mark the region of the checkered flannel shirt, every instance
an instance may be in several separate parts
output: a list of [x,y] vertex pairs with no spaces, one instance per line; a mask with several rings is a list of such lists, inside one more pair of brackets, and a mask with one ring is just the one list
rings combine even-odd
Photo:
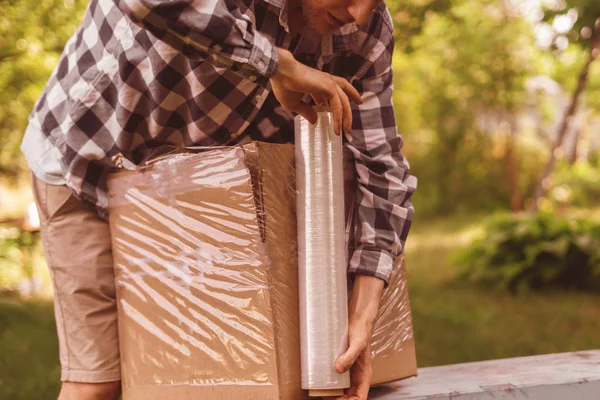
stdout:
[[353,131],[343,139],[354,158],[358,184],[354,236],[355,249],[349,261],[349,272],[378,276],[387,282],[396,257],[401,254],[413,216],[411,196],[416,187],[416,178],[409,173],[409,165],[401,153],[402,139],[397,133],[393,108],[391,60],[394,42],[392,20],[384,3],[377,7],[368,26],[347,25],[330,36],[318,38],[309,28],[292,40],[287,25],[287,0],[92,0],[81,25],[70,40],[30,118],[30,123],[41,129],[48,142],[57,149],[67,185],[80,200],[96,209],[104,219],[108,214],[107,175],[120,157],[138,165],[167,146],[205,146],[237,144],[252,141],[293,142],[293,115],[283,109],[271,92],[269,80],[278,69],[277,47],[292,49],[297,60],[314,68],[347,78],[361,94],[364,101],[362,105],[353,104]]

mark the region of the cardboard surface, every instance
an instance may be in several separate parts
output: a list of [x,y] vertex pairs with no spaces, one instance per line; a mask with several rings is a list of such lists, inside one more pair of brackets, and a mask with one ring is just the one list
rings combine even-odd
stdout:
[[[109,177],[110,218],[116,274],[124,399],[266,399],[297,400],[309,398],[300,387],[297,276],[293,146],[254,142],[246,146],[211,150],[200,154],[180,155],[165,159],[140,172],[122,172]],[[373,384],[416,375],[416,364],[404,263],[399,259],[390,284],[385,292],[373,337]]]

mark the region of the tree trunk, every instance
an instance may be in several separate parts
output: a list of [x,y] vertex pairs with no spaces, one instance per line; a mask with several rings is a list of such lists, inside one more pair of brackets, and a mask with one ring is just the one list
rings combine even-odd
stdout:
[[545,195],[549,185],[548,182],[549,177],[553,171],[556,163],[558,150],[561,146],[570,125],[571,120],[577,112],[579,101],[587,85],[590,67],[596,58],[594,50],[595,46],[592,46],[589,53],[588,58],[579,76],[578,83],[576,88],[573,94],[569,105],[559,126],[557,138],[552,146],[548,160],[545,166],[537,186],[532,207],[532,211],[538,211],[540,201]]
[[581,137],[582,131],[582,127],[575,132],[575,134],[573,140],[573,144],[572,148],[567,156],[567,161],[569,164],[571,166],[575,164],[579,157],[579,142]]
[[514,115],[510,115],[509,118],[510,131],[507,137],[507,147],[505,157],[508,176],[508,186],[510,198],[511,211],[516,213],[522,211],[523,205],[522,195],[519,189],[518,180],[518,155],[516,152],[516,140],[518,133],[517,121]]

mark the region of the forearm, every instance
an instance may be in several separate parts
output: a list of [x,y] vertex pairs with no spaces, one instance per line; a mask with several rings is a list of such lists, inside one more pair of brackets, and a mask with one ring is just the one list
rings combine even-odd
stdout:
[[384,281],[376,277],[365,275],[356,275],[354,281],[349,306],[350,323],[357,323],[365,326],[369,332],[372,330],[379,308],[381,298],[383,293],[384,285]]

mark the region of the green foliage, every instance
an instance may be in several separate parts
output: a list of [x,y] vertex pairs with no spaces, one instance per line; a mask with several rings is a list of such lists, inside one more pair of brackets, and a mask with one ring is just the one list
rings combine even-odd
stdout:
[[567,207],[571,206],[578,207],[594,207],[600,205],[600,167],[595,166],[589,162],[579,162],[572,166],[563,163],[556,172],[553,178],[553,183],[549,193],[549,198],[556,207]]
[[[545,7],[543,20],[540,25],[553,32],[550,48],[553,56],[551,76],[563,85],[567,91],[571,91],[576,87],[579,75],[591,52],[596,47],[594,54],[596,58],[600,55],[600,2],[596,0],[567,0],[556,3],[554,7]],[[587,86],[586,99],[587,106],[592,110],[600,110],[600,65],[596,60],[590,68]],[[571,27],[565,31],[564,27]]]
[[392,16],[394,23],[395,36],[397,44],[397,48],[409,52],[414,51],[412,39],[421,33],[425,25],[427,16],[439,13],[446,13],[451,6],[453,0],[428,0],[396,1],[392,0],[386,2]]
[[1,0],[0,5],[0,94],[0,168],[0,174],[13,178],[18,177],[27,167],[19,150],[20,141],[27,125],[27,118],[59,58],[64,45],[81,20],[88,0]]
[[486,224],[484,236],[474,241],[471,248],[457,252],[456,261],[465,266],[463,277],[473,281],[514,291],[527,290],[560,289],[570,289],[600,291],[600,224],[593,220],[581,218],[577,219],[562,218],[555,214],[542,212],[534,215],[524,214],[519,216],[504,214],[496,215]]
[[40,237],[39,232],[33,232],[14,227],[0,225],[0,289],[13,288],[21,278],[32,279],[34,275],[34,264],[35,260],[34,256],[40,247]]
[[[441,171],[443,165],[438,166],[434,164],[441,161],[433,158],[427,150],[422,153],[411,152],[409,156],[412,170],[419,179],[419,187],[413,198],[419,215],[432,216],[459,213],[507,209],[510,202],[510,193],[506,184],[507,172],[504,159],[506,152],[506,147],[503,141],[479,133],[470,135],[465,140],[465,144],[457,151],[452,164],[448,164],[445,172]],[[522,143],[518,143],[517,150],[518,188],[526,199],[531,197],[540,173],[546,153]],[[447,180],[441,184],[439,180]]]
[[[398,1],[387,1],[391,9],[409,13],[422,22],[410,34],[410,44],[400,33],[397,48],[411,50],[396,53],[394,61],[396,84],[395,100],[399,130],[404,136],[407,155],[415,175],[419,177],[419,187],[414,199],[418,211],[426,215],[447,215],[454,212],[468,210],[508,209],[515,191],[523,207],[529,203],[548,156],[551,141],[568,95],[575,87],[587,56],[582,46],[569,46],[565,52],[554,52],[538,46],[534,28],[536,24],[518,11],[518,3],[498,0],[452,0],[447,2],[415,1],[400,6]],[[600,66],[597,62],[590,70],[587,92],[582,103],[590,121],[598,117],[600,95]],[[563,94],[556,95],[543,91],[534,93],[526,89],[526,82],[534,76],[549,76],[561,84]],[[570,9],[585,6],[581,1],[567,2],[565,7],[545,13],[546,22],[552,23],[552,12],[565,18]],[[591,4],[585,4],[586,16],[580,12],[572,30],[580,29],[590,21]],[[540,140],[537,133],[538,126],[548,132],[546,139]],[[532,118],[540,118],[540,123],[530,123]],[[583,191],[580,196],[586,196],[590,191]]]
[[[551,24],[555,31],[555,35],[552,45],[556,48],[564,47],[560,42],[575,44],[587,48],[589,48],[594,45],[600,35],[600,3],[596,0],[567,0],[547,4],[544,8],[544,21]],[[563,22],[566,20],[572,20],[571,28],[565,32],[563,29],[559,29],[563,24],[557,22]]]
[[[419,211],[428,214],[445,214],[465,209],[478,209],[507,208],[510,203],[507,168],[508,142],[518,134],[517,128],[510,125],[515,116],[531,101],[524,85],[528,78],[543,71],[531,26],[520,16],[505,8],[502,2],[491,0],[454,0],[450,9],[442,13],[428,13],[420,34],[412,39],[413,52],[409,53],[397,53],[395,57],[396,91],[395,96],[400,132],[404,135],[409,162],[420,182],[415,198]],[[538,174],[542,158],[538,149],[525,143],[516,150],[523,153],[524,157],[517,157],[519,186],[524,191],[528,191]]]

